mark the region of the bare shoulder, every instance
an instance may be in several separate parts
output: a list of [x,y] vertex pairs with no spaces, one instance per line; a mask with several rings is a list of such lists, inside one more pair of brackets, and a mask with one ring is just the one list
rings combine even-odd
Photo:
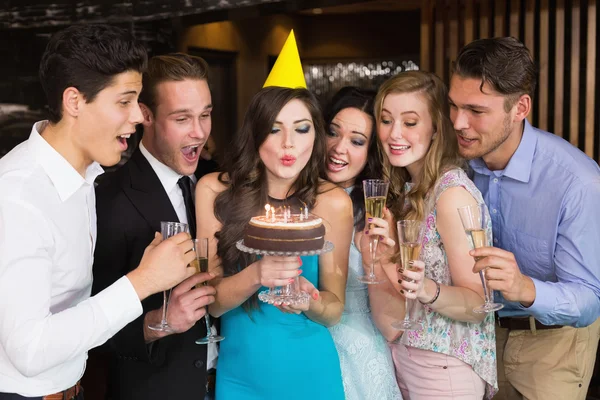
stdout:
[[436,204],[436,207],[438,214],[442,214],[450,213],[458,215],[457,208],[470,205],[476,205],[477,201],[469,191],[464,186],[456,186],[447,189],[441,194]]
[[[209,193],[215,196],[227,189],[227,184],[222,182],[219,178],[221,172],[216,172],[205,175],[198,182],[196,186],[196,190],[197,194],[201,193],[205,195],[209,194]],[[227,174],[223,174],[226,181],[227,179]]]
[[352,202],[348,194],[340,187],[330,182],[322,181],[319,190],[316,203],[316,207],[324,213],[331,212],[338,212],[348,210],[352,211]]

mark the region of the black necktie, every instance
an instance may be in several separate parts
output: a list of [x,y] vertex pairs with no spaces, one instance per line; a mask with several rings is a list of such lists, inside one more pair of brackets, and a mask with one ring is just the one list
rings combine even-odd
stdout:
[[192,180],[187,176],[182,176],[178,181],[178,186],[181,188],[183,196],[190,233],[192,238],[196,238],[196,227],[195,208],[193,200],[192,191]]

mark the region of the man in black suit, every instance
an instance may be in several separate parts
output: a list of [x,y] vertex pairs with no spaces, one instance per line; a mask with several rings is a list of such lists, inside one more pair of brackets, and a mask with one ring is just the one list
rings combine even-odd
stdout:
[[[201,151],[210,134],[212,104],[207,80],[208,66],[203,59],[183,54],[171,54],[152,58],[144,75],[140,105],[144,117],[142,141],[128,162],[118,170],[103,179],[97,188],[98,239],[95,254],[93,292],[98,292],[137,266],[146,246],[152,239],[155,231],[160,231],[160,221],[179,221],[189,224],[191,236],[196,237],[193,199],[194,175]],[[207,345],[195,345],[195,340],[206,335],[205,323],[198,321],[205,315],[206,306],[214,301],[214,287],[198,285],[213,278],[209,273],[201,273],[188,278],[173,289],[170,295],[167,319],[174,332],[170,333],[150,330],[147,325],[161,322],[163,294],[154,295],[143,302],[144,315],[125,327],[109,341],[110,363],[107,398],[115,400],[129,400],[204,399],[206,387]]]

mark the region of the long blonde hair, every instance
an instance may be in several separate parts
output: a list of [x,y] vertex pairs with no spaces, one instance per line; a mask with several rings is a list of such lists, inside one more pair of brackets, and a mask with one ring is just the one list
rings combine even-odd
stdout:
[[[427,102],[433,125],[434,137],[426,154],[422,174],[417,184],[405,193],[404,189],[405,183],[410,182],[410,176],[406,168],[392,166],[387,156],[383,153],[384,167],[384,177],[390,181],[388,200],[388,206],[396,220],[405,219],[424,220],[426,211],[425,201],[428,195],[442,174],[453,167],[464,167],[464,162],[458,154],[458,146],[455,132],[449,117],[448,91],[444,83],[433,73],[421,71],[407,71],[394,76],[382,84],[375,99],[375,114],[378,128],[381,121],[381,114],[385,97],[390,94],[403,93],[417,93]],[[409,207],[404,207],[407,199]]]

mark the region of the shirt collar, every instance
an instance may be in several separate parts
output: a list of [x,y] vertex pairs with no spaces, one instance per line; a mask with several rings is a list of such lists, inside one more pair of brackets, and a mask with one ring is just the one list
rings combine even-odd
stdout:
[[[534,129],[525,118],[523,133],[520,144],[501,175],[526,183],[529,181],[537,140]],[[470,161],[470,167],[476,172],[485,175],[490,175],[493,173],[487,167],[482,158],[478,158]]]
[[147,160],[158,177],[166,192],[166,193],[170,193],[177,184],[179,179],[183,176],[161,162],[152,155],[145,147],[142,140],[139,146],[141,152]]
[[47,127],[49,121],[39,121],[33,126],[29,141],[38,161],[52,182],[63,202],[73,195],[78,189],[86,183],[93,186],[95,179],[104,172],[101,166],[95,161],[86,168],[86,175],[84,179],[71,164],[42,137],[40,133]]

